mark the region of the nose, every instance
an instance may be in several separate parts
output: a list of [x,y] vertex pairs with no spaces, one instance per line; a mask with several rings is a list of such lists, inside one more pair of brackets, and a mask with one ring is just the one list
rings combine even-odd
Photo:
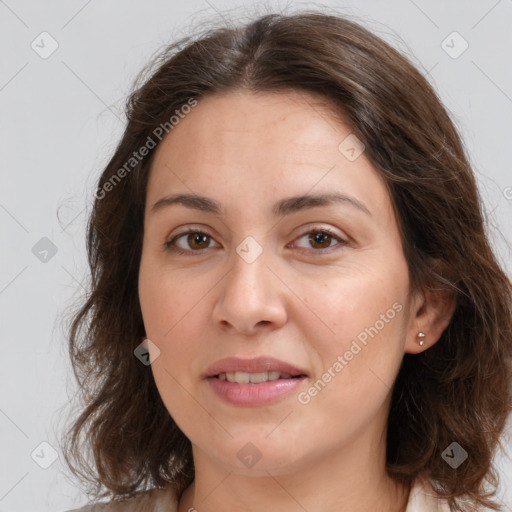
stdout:
[[285,292],[286,288],[272,270],[267,265],[267,259],[264,252],[254,261],[248,262],[236,253],[233,265],[215,288],[217,295],[213,313],[213,321],[224,330],[248,336],[255,335],[265,329],[275,330],[285,324],[287,319]]

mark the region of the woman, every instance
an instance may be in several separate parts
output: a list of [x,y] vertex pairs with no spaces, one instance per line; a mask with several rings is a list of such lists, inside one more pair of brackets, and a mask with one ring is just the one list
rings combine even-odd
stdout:
[[492,461],[511,406],[511,283],[498,264],[486,236],[475,179],[457,131],[430,85],[405,57],[353,21],[317,12],[303,12],[293,15],[267,15],[239,28],[222,28],[174,44],[162,54],[155,72],[129,97],[127,130],[99,182],[87,235],[93,292],[74,318],[70,332],[70,354],[85,398],[85,409],[68,431],[66,459],[75,473],[94,485],[95,498],[111,497],[110,505],[93,504],[79,510],[267,511],[334,510],[400,512],[499,509],[488,486],[498,484]]

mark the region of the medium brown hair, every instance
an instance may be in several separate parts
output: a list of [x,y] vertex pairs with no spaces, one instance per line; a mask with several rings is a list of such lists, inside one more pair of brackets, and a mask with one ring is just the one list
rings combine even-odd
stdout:
[[[146,189],[154,148],[129,168],[127,162],[170,118],[193,98],[241,89],[256,92],[298,91],[322,95],[365,145],[365,154],[384,177],[397,215],[413,290],[442,289],[456,298],[456,308],[450,323],[435,346],[416,355],[405,354],[393,391],[387,433],[387,472],[401,483],[411,483],[420,473],[430,476],[440,497],[448,498],[453,510],[475,510],[478,504],[498,509],[494,496],[499,477],[492,461],[511,406],[512,316],[511,283],[494,256],[486,232],[483,208],[469,160],[455,126],[429,83],[404,55],[359,24],[343,16],[308,10],[287,15],[268,13],[244,25],[216,27],[168,46],[143,72],[151,75],[131,93],[126,105],[127,126],[115,153],[102,173],[88,226],[87,248],[91,277],[90,293],[73,315],[69,330],[69,352],[85,405],[66,433],[65,459],[75,475],[93,484],[96,497],[126,498],[146,489],[171,486],[182,492],[195,476],[190,442],[171,418],[159,395],[150,369],[133,356],[145,333],[138,296],[138,273],[141,256]],[[454,470],[441,454],[454,441],[467,451],[468,459]],[[94,463],[84,454],[92,454]]]

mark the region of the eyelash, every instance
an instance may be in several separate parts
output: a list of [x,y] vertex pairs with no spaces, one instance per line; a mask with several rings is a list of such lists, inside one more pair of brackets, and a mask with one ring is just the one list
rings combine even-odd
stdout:
[[[190,234],[196,234],[205,235],[210,239],[214,238],[202,231],[195,229],[190,229],[174,236],[171,240],[164,242],[165,249],[174,253],[182,255],[188,255],[190,254],[199,255],[209,248],[206,248],[198,250],[184,250],[172,245],[180,238]],[[315,229],[310,229],[297,237],[299,239],[308,234],[326,234],[340,242],[336,244],[342,247],[348,245],[349,242],[341,238],[331,230],[327,228]],[[323,254],[326,252],[331,252],[332,248],[337,246],[336,245],[321,249],[311,249],[312,253]],[[308,251],[307,249],[301,248],[300,249]]]

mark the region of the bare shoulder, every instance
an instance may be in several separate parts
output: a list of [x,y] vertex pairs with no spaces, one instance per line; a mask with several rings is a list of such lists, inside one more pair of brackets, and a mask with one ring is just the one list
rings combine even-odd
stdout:
[[177,512],[177,501],[175,491],[170,489],[154,489],[140,493],[131,498],[120,501],[102,502],[88,504],[79,508],[66,511],[67,512]]

